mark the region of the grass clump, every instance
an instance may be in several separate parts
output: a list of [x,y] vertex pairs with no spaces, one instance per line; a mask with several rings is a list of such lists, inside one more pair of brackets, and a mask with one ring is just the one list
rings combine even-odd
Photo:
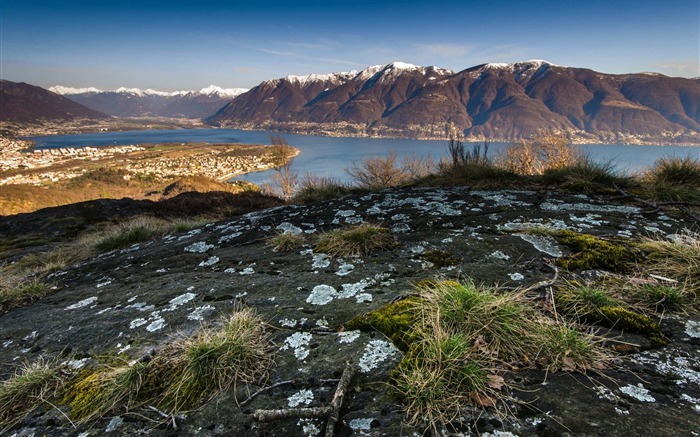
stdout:
[[277,234],[269,238],[267,242],[268,246],[272,247],[274,251],[291,251],[301,246],[305,243],[305,239],[303,234],[299,233],[295,234],[289,231],[285,231]]
[[59,367],[54,362],[40,360],[34,363],[22,365],[14,375],[0,384],[0,429],[7,430],[21,421],[49,398],[53,398],[63,385],[64,380]]
[[569,270],[579,270],[602,269],[615,272],[625,272],[630,270],[633,263],[637,260],[637,256],[634,251],[622,245],[600,239],[594,236],[586,234],[582,234],[567,230],[563,230],[552,234],[560,243],[567,246],[572,250],[573,254],[568,257],[558,259],[556,264]]
[[38,277],[28,278],[24,276],[11,273],[6,270],[0,269],[0,314],[8,310],[36,300],[48,294],[51,286],[42,279]]
[[700,294],[700,232],[685,230],[666,239],[656,238],[647,238],[641,242],[640,247],[648,256],[649,260],[644,267],[645,271],[678,281],[679,285],[689,297],[696,299]]
[[405,353],[404,358],[391,374],[391,381],[406,406],[409,422],[415,426],[422,422],[434,430],[462,416],[468,408],[494,408],[503,396],[500,391],[504,383],[497,369],[531,367],[542,367],[552,370],[564,369],[570,371],[587,369],[598,365],[607,358],[591,336],[580,333],[573,328],[549,319],[537,311],[531,301],[522,293],[505,293],[477,286],[471,282],[429,280],[421,282],[417,289],[418,295],[389,304],[379,310],[357,317],[345,325],[346,329],[377,329],[386,335]]
[[117,224],[109,228],[96,237],[94,245],[97,250],[102,251],[108,251],[125,247],[148,240],[156,236],[164,234],[167,229],[167,222],[164,220],[146,216],[139,216]]
[[632,179],[618,175],[612,162],[602,163],[597,163],[586,157],[581,158],[567,165],[543,169],[542,178],[545,182],[554,183],[560,187],[578,192],[588,193],[603,192],[610,192],[615,190],[615,186],[622,187],[630,185]]
[[318,201],[335,199],[360,191],[353,188],[347,184],[333,178],[323,177],[317,177],[309,175],[302,179],[300,184],[292,197],[291,201],[294,203],[306,204]]
[[268,338],[261,319],[248,309],[241,309],[223,320],[222,326],[204,328],[193,337],[183,337],[165,345],[152,359],[129,362],[119,359],[110,359],[114,363],[101,366],[95,370],[85,370],[78,374],[67,388],[63,400],[70,405],[72,419],[83,423],[123,409],[129,411],[145,405],[153,405],[173,413],[193,408],[239,381],[251,382],[264,376],[271,363],[271,358],[268,352]]
[[367,255],[376,250],[387,250],[395,247],[397,243],[388,229],[380,226],[367,223],[363,223],[356,226],[343,229],[332,230],[321,234],[314,250],[316,252],[324,253],[334,256],[356,256]]
[[170,411],[180,411],[191,408],[219,392],[226,390],[237,381],[251,382],[263,377],[272,361],[268,353],[267,336],[260,318],[248,309],[243,309],[226,318],[222,328],[206,328],[193,337],[181,339],[167,346],[153,361],[153,367],[160,372],[159,379],[164,386],[157,404]]
[[651,185],[649,189],[651,196],[659,200],[670,201],[689,201],[694,202],[700,200],[700,159],[687,156],[683,158],[676,157],[659,159],[647,172],[645,178]]

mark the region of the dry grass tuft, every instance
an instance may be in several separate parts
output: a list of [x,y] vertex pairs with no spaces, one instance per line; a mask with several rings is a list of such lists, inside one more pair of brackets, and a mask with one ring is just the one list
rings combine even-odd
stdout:
[[277,234],[268,239],[267,244],[272,247],[274,251],[291,251],[300,247],[305,243],[305,239],[303,234],[294,234],[290,232],[286,231]]
[[369,254],[376,250],[389,250],[396,246],[397,243],[389,230],[383,227],[367,223],[364,223],[348,228],[329,231],[320,235],[319,239],[314,251],[322,253],[326,253],[332,256],[359,256]]
[[42,359],[32,364],[24,364],[10,379],[0,382],[0,429],[8,430],[28,416],[31,412],[44,403],[46,399],[54,397],[63,385],[64,380],[59,368],[55,362],[46,361]]

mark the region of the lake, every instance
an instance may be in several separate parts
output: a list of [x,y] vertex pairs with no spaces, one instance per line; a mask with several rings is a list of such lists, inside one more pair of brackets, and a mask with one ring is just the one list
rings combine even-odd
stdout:
[[[295,159],[292,168],[301,176],[312,174],[316,176],[333,177],[347,181],[351,178],[343,171],[355,161],[359,161],[371,155],[386,156],[391,149],[401,155],[431,156],[437,160],[446,156],[446,141],[400,139],[329,137],[282,134],[289,144],[300,149],[301,153]],[[200,129],[158,130],[111,132],[88,134],[44,136],[31,137],[36,143],[37,148],[46,148],[124,145],[146,143],[186,143],[190,142],[221,143],[270,144],[269,133],[265,131],[248,131],[233,129],[207,128]],[[662,146],[643,146],[612,144],[595,144],[578,146],[596,162],[613,162],[619,170],[629,173],[638,172],[651,165],[660,157],[686,157],[700,158],[700,147]],[[236,177],[258,184],[268,182],[272,171],[264,171]],[[491,143],[489,156],[493,156],[510,143]]]

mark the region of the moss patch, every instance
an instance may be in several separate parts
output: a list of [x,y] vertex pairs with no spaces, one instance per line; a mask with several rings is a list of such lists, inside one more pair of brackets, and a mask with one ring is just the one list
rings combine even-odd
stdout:
[[344,326],[346,330],[360,330],[364,331],[375,330],[379,331],[390,339],[398,348],[404,352],[408,351],[412,343],[418,339],[418,335],[415,331],[415,325],[418,319],[418,299],[414,296],[394,302],[390,303],[375,311],[360,315],[347,322]]
[[555,233],[554,236],[558,242],[570,248],[573,253],[570,257],[557,259],[557,265],[568,270],[580,270],[601,269],[616,272],[626,272],[630,270],[632,265],[638,258],[637,254],[631,249],[623,245],[606,241],[591,235],[585,234],[581,234],[566,230]]
[[437,268],[440,268],[457,265],[461,262],[460,258],[455,255],[445,251],[439,250],[431,250],[424,253],[420,256],[422,259],[431,263]]

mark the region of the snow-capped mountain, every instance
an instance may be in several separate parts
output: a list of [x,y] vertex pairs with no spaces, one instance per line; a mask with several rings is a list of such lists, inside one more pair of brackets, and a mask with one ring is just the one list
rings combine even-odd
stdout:
[[572,133],[582,139],[609,142],[633,137],[643,139],[698,138],[700,131],[700,90],[697,80],[645,73],[617,75],[601,73],[589,69],[560,66],[544,60],[531,60],[516,63],[491,63],[475,66],[456,73],[439,67],[425,67],[399,62],[368,67],[360,71],[289,77],[266,81],[232,101],[206,121],[213,125],[233,127],[286,130],[296,132],[341,135],[381,135],[427,137],[441,137],[448,126],[453,125],[469,136],[511,141],[544,131]]
[[146,116],[167,117],[202,118],[212,114],[239,95],[245,93],[248,89],[238,88],[225,89],[215,85],[211,85],[198,91],[181,91],[167,92],[150,89],[143,90],[136,88],[130,88],[122,87],[115,90],[105,91],[93,87],[85,88],[74,88],[62,86],[55,86],[48,89],[53,92],[64,96],[88,107],[111,115],[125,117],[141,117]]

